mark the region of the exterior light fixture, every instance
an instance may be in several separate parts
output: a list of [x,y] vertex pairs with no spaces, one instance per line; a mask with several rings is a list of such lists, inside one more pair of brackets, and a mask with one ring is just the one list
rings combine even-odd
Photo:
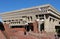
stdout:
[[28,25],[28,23],[24,23],[27,25]]
[[36,21],[39,21],[39,19],[36,19]]
[[31,20],[30,22],[32,22]]
[[40,20],[43,21],[44,21],[44,19]]

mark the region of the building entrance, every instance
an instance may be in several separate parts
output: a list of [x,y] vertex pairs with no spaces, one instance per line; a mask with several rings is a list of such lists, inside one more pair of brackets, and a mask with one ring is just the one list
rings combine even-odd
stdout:
[[44,31],[44,24],[43,22],[40,26],[40,31]]
[[60,37],[60,26],[55,26],[55,27],[58,37]]
[[0,30],[4,31],[5,29],[2,22],[0,22]]
[[32,31],[33,31],[34,28],[32,23],[28,23],[28,26],[27,24],[25,28],[27,32]]

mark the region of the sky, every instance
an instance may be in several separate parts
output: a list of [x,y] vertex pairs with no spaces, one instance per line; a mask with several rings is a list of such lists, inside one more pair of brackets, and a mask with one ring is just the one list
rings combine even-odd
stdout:
[[[18,10],[25,8],[33,7],[34,6],[38,6],[46,4],[49,4],[56,8],[59,12],[60,10],[60,0],[0,0],[0,13],[7,12],[11,11]],[[0,18],[0,20],[1,20],[1,19]]]
[[26,8],[36,6],[47,4],[50,4],[58,10],[60,11],[60,0],[0,0],[0,13],[12,11],[17,10],[21,10],[19,9]]

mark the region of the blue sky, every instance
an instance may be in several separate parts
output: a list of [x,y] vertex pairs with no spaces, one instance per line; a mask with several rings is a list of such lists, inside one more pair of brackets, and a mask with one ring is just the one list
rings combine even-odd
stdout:
[[53,6],[59,11],[60,11],[60,0],[0,0],[0,13],[7,12],[15,10],[19,10],[19,9],[31,7],[36,6],[47,4],[51,4]]
[[60,0],[0,0],[0,13],[5,12],[13,11],[14,10],[18,10],[24,8],[32,7],[33,6],[37,6],[45,4],[50,4],[60,11]]

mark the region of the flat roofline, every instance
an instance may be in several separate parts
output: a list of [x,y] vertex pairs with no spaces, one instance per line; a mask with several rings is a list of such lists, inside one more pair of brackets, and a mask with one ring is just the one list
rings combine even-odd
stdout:
[[46,6],[50,6],[50,4],[46,4],[44,5],[36,6],[28,8],[24,8],[19,10],[9,11],[11,12],[4,12],[0,14],[4,14],[14,12],[22,11],[31,9],[38,8]]
[[55,8],[51,5],[50,6],[51,8],[56,11],[59,16],[60,14],[60,12]]
[[57,12],[58,15],[60,15],[60,11],[59,13],[58,10],[53,7],[53,6],[49,4],[45,4],[45,5],[36,6],[28,8],[20,9],[21,10],[16,10],[8,12],[0,13],[0,15],[7,14],[8,13],[12,13],[21,11],[28,10],[36,8],[44,7],[49,6],[50,7]]

